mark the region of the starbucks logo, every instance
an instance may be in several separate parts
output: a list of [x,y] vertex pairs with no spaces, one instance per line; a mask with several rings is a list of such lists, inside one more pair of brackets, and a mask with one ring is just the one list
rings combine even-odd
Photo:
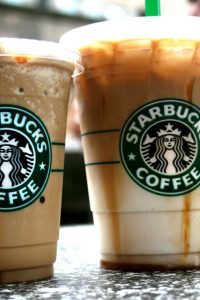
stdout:
[[200,159],[199,155],[200,143],[200,109],[196,106],[183,100],[175,99],[162,99],[150,103],[140,108],[131,115],[123,127],[120,139],[120,152],[123,165],[125,169],[133,180],[142,187],[154,193],[162,195],[174,196],[184,194],[193,190],[200,185]]
[[43,123],[35,114],[28,110],[18,106],[6,105],[8,106],[0,105],[0,211],[11,211],[23,208],[33,203],[42,193],[47,183],[51,167],[51,145],[49,135]]
[[7,131],[0,129],[0,187],[8,189],[19,186],[21,184],[31,175],[33,170],[35,166],[35,151],[33,146],[30,140],[26,137],[16,131],[7,129]]
[[197,142],[193,133],[191,129],[184,124],[176,121],[164,122],[161,121],[156,124],[150,128],[147,129],[141,140],[140,148],[141,148],[142,157],[146,164],[151,168],[161,174],[166,174],[171,175],[178,174],[187,169],[193,162],[197,154]]

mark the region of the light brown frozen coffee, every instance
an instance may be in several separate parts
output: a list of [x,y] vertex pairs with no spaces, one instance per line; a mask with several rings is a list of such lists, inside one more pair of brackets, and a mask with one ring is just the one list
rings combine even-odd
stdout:
[[56,44],[48,42],[14,39],[0,39],[0,229],[0,283],[16,282],[34,280],[52,276],[53,272],[53,263],[56,258],[56,250],[59,231],[64,157],[67,108],[69,91],[71,83],[71,77],[74,71],[74,64],[62,54],[61,48]]
[[81,126],[83,147],[91,207],[100,242],[101,262],[103,266],[115,269],[159,269],[200,267],[200,166],[199,162],[200,116],[200,36],[198,30],[200,22],[197,18],[180,18],[146,17],[99,23],[68,32],[60,41],[65,44],[67,38],[80,51],[85,72],[75,79]]

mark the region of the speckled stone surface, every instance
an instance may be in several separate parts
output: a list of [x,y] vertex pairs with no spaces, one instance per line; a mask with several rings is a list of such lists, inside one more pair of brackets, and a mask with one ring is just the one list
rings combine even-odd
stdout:
[[102,269],[99,265],[98,250],[95,235],[95,231],[93,225],[84,225],[86,226],[62,227],[60,233],[60,239],[58,249],[57,260],[54,267],[55,273],[53,278],[36,282],[15,284],[3,285],[0,288],[0,299],[12,299],[16,300],[39,299],[83,299],[87,300],[92,299],[152,299],[200,299],[200,270],[196,270],[165,272],[140,272],[142,273],[111,271]]

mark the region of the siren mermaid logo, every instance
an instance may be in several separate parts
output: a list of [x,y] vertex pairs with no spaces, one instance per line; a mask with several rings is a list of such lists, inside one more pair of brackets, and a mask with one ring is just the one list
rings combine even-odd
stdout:
[[51,167],[51,145],[49,136],[46,128],[42,121],[32,112],[18,106],[5,105],[0,105],[0,211],[11,211],[23,208],[33,203],[42,193],[47,183]]
[[122,130],[120,140],[120,152],[123,165],[125,169],[133,180],[142,187],[154,193],[163,195],[174,196],[184,194],[196,188],[200,185],[200,161],[199,157],[200,141],[200,109],[196,106],[186,101],[177,99],[161,99],[152,102],[140,108],[129,117]]
[[[154,170],[163,174],[173,175],[181,172],[191,165],[197,153],[197,146],[195,138],[191,131],[188,127],[181,123],[170,121],[172,122],[160,122],[156,124],[145,133],[142,140],[141,147],[142,156],[147,165]],[[185,137],[182,132],[186,133]]]
[[[25,136],[20,136],[20,141],[15,138],[11,138],[11,134],[7,134],[4,130],[2,135],[1,133],[0,148],[0,187],[7,188],[15,187],[24,182],[26,178],[30,176],[35,165],[35,158],[33,146],[23,137]],[[13,136],[16,136],[16,132],[9,130],[8,132],[12,133]],[[22,144],[24,141],[24,146],[18,146],[21,140]]]

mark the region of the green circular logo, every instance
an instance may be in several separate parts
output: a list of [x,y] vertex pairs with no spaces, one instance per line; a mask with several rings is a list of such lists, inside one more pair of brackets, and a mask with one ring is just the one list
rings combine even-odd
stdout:
[[51,168],[52,152],[50,139],[46,128],[42,121],[32,112],[22,107],[11,105],[0,105],[0,211],[11,211],[21,209],[33,203],[42,193],[47,183]]
[[122,130],[120,141],[120,153],[122,162],[125,169],[133,180],[142,187],[147,190],[160,195],[175,196],[185,194],[197,188],[200,184],[200,159],[199,155],[200,143],[200,109],[191,103],[180,99],[159,99],[143,106],[136,111],[129,117]]

